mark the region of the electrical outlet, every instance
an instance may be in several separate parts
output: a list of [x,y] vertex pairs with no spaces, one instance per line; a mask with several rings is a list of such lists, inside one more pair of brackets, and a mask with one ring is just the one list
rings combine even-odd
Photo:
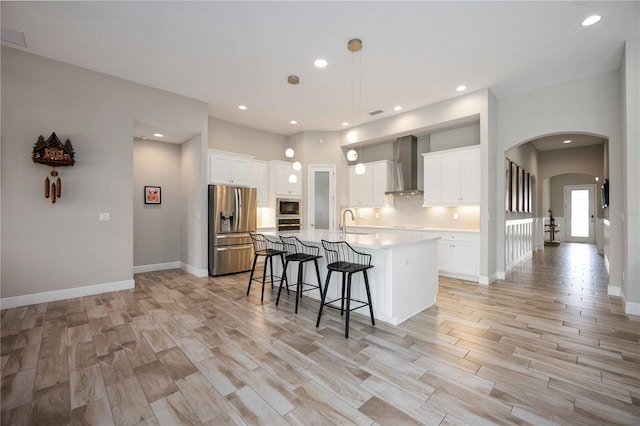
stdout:
[[108,212],[100,212],[99,215],[99,221],[110,221],[110,213]]
[[453,213],[453,220],[459,220],[459,215],[456,211],[456,213]]
[[359,212],[359,217],[360,219],[364,219],[364,212]]
[[379,212],[378,214],[376,211],[375,216],[375,218],[378,219],[380,218]]

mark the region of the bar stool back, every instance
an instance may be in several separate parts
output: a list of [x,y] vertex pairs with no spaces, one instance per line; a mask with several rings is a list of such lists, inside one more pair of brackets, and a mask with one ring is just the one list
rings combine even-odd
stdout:
[[273,288],[274,277],[273,272],[273,262],[272,260],[274,256],[279,256],[283,267],[283,272],[281,277],[276,276],[275,278],[280,278],[280,282],[282,286],[282,280],[287,281],[284,257],[286,252],[281,242],[268,239],[265,235],[256,233],[250,233],[254,248],[254,259],[247,290],[247,297],[249,294],[251,286],[253,281],[260,281],[260,278],[254,278],[254,274],[258,258],[261,256],[265,257],[262,279],[262,285],[261,302],[263,302],[265,281],[266,279],[267,266],[269,265],[271,286]]
[[[349,316],[351,311],[369,305],[372,326],[375,326],[375,322],[374,317],[370,292],[367,270],[373,267],[371,264],[371,255],[359,252],[352,248],[347,242],[343,241],[332,242],[321,240],[327,261],[328,273],[318,315],[316,327],[319,326],[322,313],[324,306],[340,310],[342,315],[345,311],[345,300],[346,303],[345,338],[348,338],[349,328]],[[352,274],[362,271],[364,280],[367,297],[367,302],[351,298],[351,290]],[[330,301],[325,301],[332,272],[342,272],[342,286],[341,297]],[[351,309],[351,302],[356,302],[357,306]],[[339,307],[334,303],[340,301]]]
[[[295,309],[296,315],[298,311],[298,299],[302,297],[303,292],[309,291],[318,288],[322,299],[322,287],[318,264],[318,259],[322,257],[319,253],[320,249],[317,247],[304,244],[296,236],[279,236],[287,253],[285,257],[285,271],[290,262],[298,262],[298,274],[296,284],[286,285],[288,295],[289,289],[295,287],[296,298]],[[315,285],[303,282],[303,267],[305,262],[313,261],[315,266],[317,281],[317,285]],[[276,302],[276,307],[278,305],[283,285],[281,281]]]

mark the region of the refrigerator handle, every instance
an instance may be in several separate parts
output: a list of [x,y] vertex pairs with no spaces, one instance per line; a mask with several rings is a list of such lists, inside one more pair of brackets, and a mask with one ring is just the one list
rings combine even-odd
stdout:
[[239,228],[239,224],[241,223],[242,219],[242,206],[240,189],[239,188],[235,188],[234,190],[235,194],[235,198],[236,206],[235,205],[236,212],[236,216],[235,231],[238,232]]

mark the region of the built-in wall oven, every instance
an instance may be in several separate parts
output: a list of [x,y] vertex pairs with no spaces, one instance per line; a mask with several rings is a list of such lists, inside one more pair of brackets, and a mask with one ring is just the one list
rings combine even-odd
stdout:
[[301,212],[300,199],[276,199],[276,223],[278,232],[295,231],[299,231],[301,228]]

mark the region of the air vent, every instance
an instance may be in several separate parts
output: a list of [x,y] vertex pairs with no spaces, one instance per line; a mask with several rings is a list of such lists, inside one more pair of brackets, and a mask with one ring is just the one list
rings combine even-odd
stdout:
[[377,111],[373,111],[368,114],[372,116],[373,116],[383,113],[383,111],[381,110],[375,110]]

